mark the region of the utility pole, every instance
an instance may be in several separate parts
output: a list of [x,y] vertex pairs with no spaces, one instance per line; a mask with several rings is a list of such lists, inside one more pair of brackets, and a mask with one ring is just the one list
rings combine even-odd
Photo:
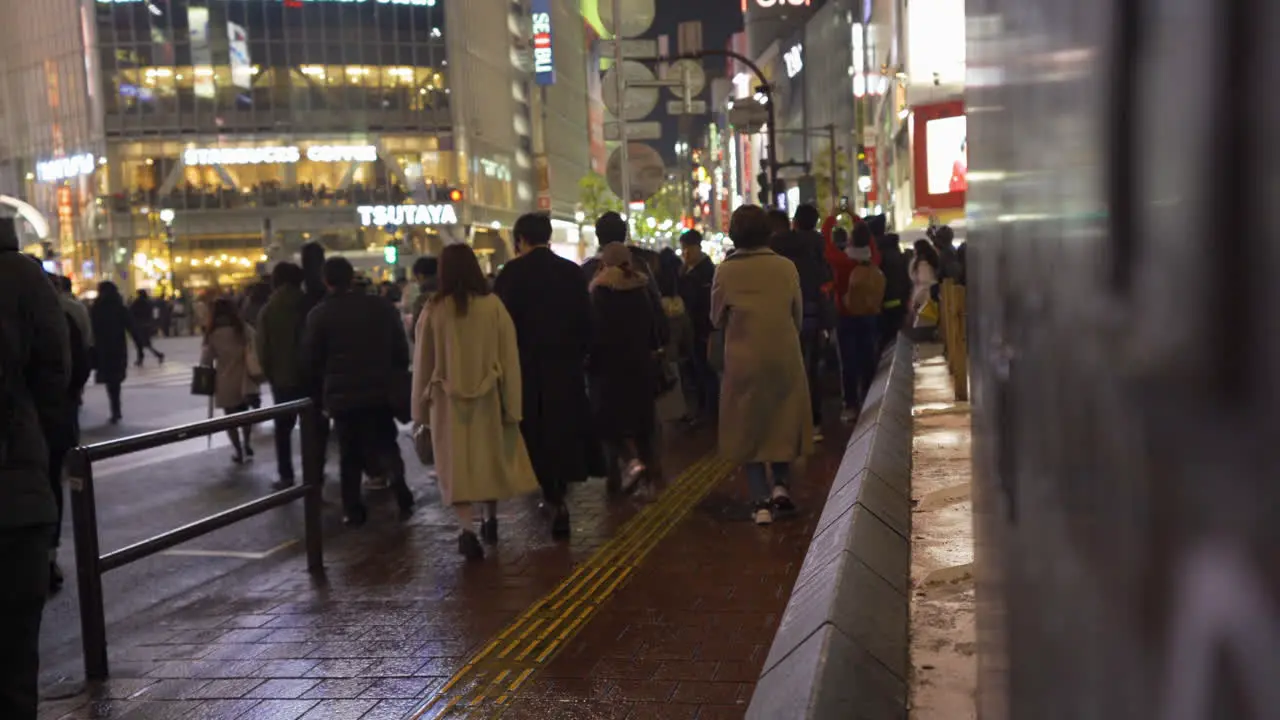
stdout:
[[619,129],[621,177],[620,182],[623,195],[622,201],[625,216],[630,218],[630,204],[631,198],[627,130],[627,119],[625,110],[626,84],[623,65],[624,57],[622,37],[623,7],[622,0],[612,0],[614,27],[614,49],[615,77],[617,94],[618,124]]
[[832,215],[837,214],[839,209],[838,204],[837,171],[838,172],[837,160],[836,135],[836,128],[834,123],[830,123],[826,128],[829,134],[830,177],[829,179],[831,210]]

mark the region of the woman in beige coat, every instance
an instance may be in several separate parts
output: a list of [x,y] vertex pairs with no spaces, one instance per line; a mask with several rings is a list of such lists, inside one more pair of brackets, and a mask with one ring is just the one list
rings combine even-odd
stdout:
[[[202,350],[201,365],[214,367],[216,371],[214,405],[229,415],[250,410],[253,396],[258,393],[261,371],[256,354],[253,330],[240,317],[235,305],[230,299],[220,298],[213,303],[211,315]],[[245,426],[238,432],[234,429],[227,431],[234,450],[233,461],[238,464],[254,455],[251,439],[251,426]]]
[[521,372],[514,325],[502,301],[493,294],[470,246],[456,244],[447,246],[440,255],[440,289],[427,303],[417,322],[413,380],[413,422],[431,428],[436,470],[443,503],[453,506],[460,523],[459,551],[470,560],[482,559],[485,553],[474,531],[472,504],[484,503],[481,532],[486,542],[497,542],[496,502],[530,493],[539,489],[519,427],[522,416]]
[[[721,388],[719,436],[719,452],[727,458],[744,464],[755,505],[754,521],[762,526],[772,523],[773,511],[793,509],[788,488],[791,463],[813,452],[813,429],[807,378],[799,339],[803,310],[799,277],[794,263],[769,249],[770,229],[766,212],[759,206],[738,207],[731,218],[730,233],[736,251],[717,267],[711,290],[711,318],[715,327],[725,332],[724,371]],[[772,489],[767,476],[771,470],[773,477]]]

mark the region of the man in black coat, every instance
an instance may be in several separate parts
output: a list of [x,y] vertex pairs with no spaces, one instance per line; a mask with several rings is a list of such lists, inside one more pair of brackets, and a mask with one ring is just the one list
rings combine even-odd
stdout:
[[308,386],[319,389],[318,403],[333,421],[340,448],[340,481],[346,524],[362,526],[368,517],[361,496],[361,474],[373,468],[387,473],[404,517],[412,511],[414,499],[406,484],[404,463],[396,440],[395,404],[408,401],[409,346],[397,309],[382,296],[353,292],[354,268],[345,258],[337,257],[324,261],[324,280],[330,291],[328,298],[309,313],[303,338],[303,364],[312,379]]
[[589,474],[589,454],[593,449],[584,371],[591,338],[589,298],[581,267],[554,254],[549,247],[552,231],[549,217],[537,214],[527,214],[519,218],[513,230],[520,256],[507,263],[495,281],[495,293],[502,299],[515,325],[521,363],[524,416],[520,427],[546,503],[554,509],[552,536],[561,540],[570,534],[570,520],[565,498],[568,483],[585,481]]
[[709,340],[713,330],[711,318],[711,289],[716,270],[715,262],[702,250],[703,235],[694,229],[681,234],[680,239],[683,267],[680,279],[680,293],[694,328],[694,347],[690,364],[693,383],[698,400],[701,419],[714,419],[718,411],[719,395],[719,379],[709,360]]
[[0,348],[0,578],[0,718],[7,720],[35,720],[38,714],[39,630],[50,579],[49,551],[57,510],[50,486],[47,439],[65,434],[67,387],[71,370],[67,323],[54,290],[40,266],[18,252],[18,240],[12,219],[0,219]]

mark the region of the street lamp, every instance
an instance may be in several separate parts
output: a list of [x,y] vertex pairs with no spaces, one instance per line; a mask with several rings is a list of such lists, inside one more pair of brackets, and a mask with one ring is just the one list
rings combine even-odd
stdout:
[[165,226],[165,242],[167,249],[168,256],[170,291],[175,300],[177,296],[176,275],[176,266],[174,260],[174,251],[175,237],[172,225],[176,216],[175,211],[170,208],[164,208],[159,213],[159,217]]

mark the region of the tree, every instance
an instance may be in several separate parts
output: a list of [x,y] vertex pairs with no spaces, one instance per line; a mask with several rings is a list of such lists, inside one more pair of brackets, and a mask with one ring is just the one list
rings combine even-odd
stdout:
[[[642,240],[652,239],[679,231],[683,214],[683,204],[677,183],[667,183],[645,203],[645,209],[639,213],[633,226],[633,239]],[[608,211],[623,213],[622,201],[609,189],[606,178],[597,172],[590,172],[579,181],[580,203],[587,222],[591,222]],[[655,221],[650,228],[649,218]]]

